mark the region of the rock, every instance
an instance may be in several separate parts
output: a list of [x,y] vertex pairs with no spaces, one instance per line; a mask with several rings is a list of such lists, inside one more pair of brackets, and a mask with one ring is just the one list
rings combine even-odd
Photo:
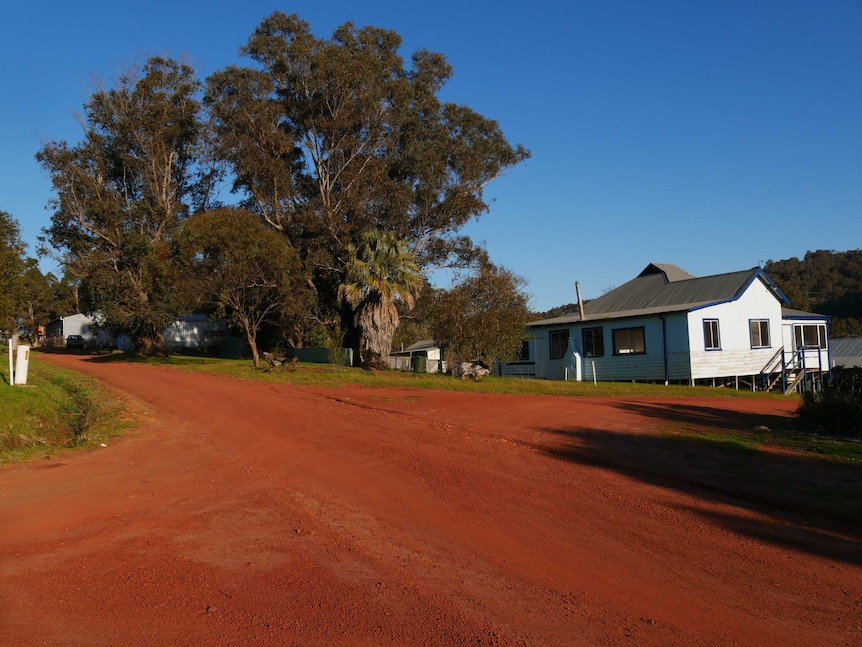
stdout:
[[460,375],[461,379],[467,379],[467,378],[475,380],[482,376],[488,375],[492,374],[490,368],[484,363],[480,361],[471,361],[469,362],[462,362],[455,367],[456,375]]

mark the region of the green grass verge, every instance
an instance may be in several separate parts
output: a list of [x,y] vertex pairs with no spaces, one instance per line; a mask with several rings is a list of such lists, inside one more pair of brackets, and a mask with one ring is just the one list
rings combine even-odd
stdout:
[[774,450],[804,453],[809,456],[818,457],[862,465],[862,443],[857,440],[817,436],[785,430],[777,431],[736,431],[705,429],[695,429],[688,426],[666,427],[664,433],[669,436],[681,436],[699,441],[717,449],[724,449],[729,452],[750,454],[762,451]]
[[42,360],[37,353],[31,353],[27,385],[10,386],[8,372],[0,372],[0,463],[22,462],[37,456],[53,455],[70,449],[97,446],[131,426],[122,404],[114,395],[91,378],[77,372],[55,366]]
[[862,524],[862,443],[852,439],[823,438],[792,432],[712,430],[668,425],[661,435],[670,441],[669,447],[685,452],[691,451],[698,470],[695,481],[717,491],[727,491],[747,500],[761,501],[780,506],[786,510],[826,517],[856,525]]
[[453,391],[514,394],[614,397],[632,396],[637,397],[678,397],[682,396],[784,399],[788,397],[780,394],[727,389],[638,383],[586,382],[547,380],[486,376],[477,381],[458,379],[448,375],[416,373],[405,371],[372,372],[358,368],[307,363],[270,369],[265,367],[255,369],[250,360],[233,360],[199,356],[172,355],[167,358],[147,358],[131,353],[115,353],[103,356],[102,361],[118,361],[164,365],[197,372],[214,373],[263,382],[332,387],[357,386],[395,388],[425,388]]

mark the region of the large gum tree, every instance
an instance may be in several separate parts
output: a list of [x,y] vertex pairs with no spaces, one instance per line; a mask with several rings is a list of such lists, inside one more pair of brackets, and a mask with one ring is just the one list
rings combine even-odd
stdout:
[[366,231],[390,232],[396,240],[406,241],[407,249],[422,270],[451,266],[467,266],[486,259],[484,251],[459,232],[465,223],[489,210],[483,193],[487,184],[530,155],[523,147],[509,145],[498,124],[465,106],[444,102],[437,96],[453,72],[443,55],[423,50],[415,52],[408,67],[399,53],[401,38],[392,30],[343,24],[328,39],[315,37],[300,17],[275,12],[259,25],[241,51],[253,64],[247,67],[229,67],[209,77],[205,100],[211,112],[219,155],[229,164],[235,181],[233,188],[245,198],[245,204],[290,238],[305,263],[307,278],[317,291],[319,307],[340,317],[343,328],[350,329],[355,313],[343,299],[347,271]]
[[183,299],[175,265],[171,261],[170,244],[196,201],[205,198],[206,176],[200,172],[199,144],[201,132],[199,92],[202,88],[191,67],[169,59],[151,57],[139,71],[122,75],[114,88],[95,91],[84,107],[82,140],[74,146],[60,140],[47,143],[36,156],[51,178],[54,192],[52,223],[45,231],[45,240],[59,252],[67,272],[78,277],[92,309],[132,337],[138,352],[163,353],[162,329],[183,310]]

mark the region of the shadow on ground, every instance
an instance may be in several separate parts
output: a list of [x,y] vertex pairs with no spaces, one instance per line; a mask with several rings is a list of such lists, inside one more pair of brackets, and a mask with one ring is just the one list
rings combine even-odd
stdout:
[[[611,431],[582,426],[542,429],[549,441],[535,448],[558,459],[613,471],[652,485],[679,491],[705,501],[727,504],[742,509],[738,515],[691,507],[685,510],[734,532],[777,545],[857,565],[862,565],[862,466],[802,453],[745,447],[722,438],[722,432],[753,430],[762,424],[774,430],[792,428],[793,420],[786,417],[723,410],[717,407],[653,403],[622,402],[617,405],[638,416],[648,416],[715,432],[713,439],[649,431]],[[744,509],[764,515],[753,519]]]

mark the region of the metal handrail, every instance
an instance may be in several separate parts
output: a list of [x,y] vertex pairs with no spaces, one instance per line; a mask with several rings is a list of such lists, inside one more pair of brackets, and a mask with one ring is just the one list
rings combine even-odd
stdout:
[[[822,349],[818,346],[807,346],[803,345],[788,353],[783,346],[766,362],[760,373],[761,387],[768,390],[777,379],[770,382],[771,376],[780,373],[782,392],[786,393],[788,389],[788,371],[801,370],[803,377],[808,373],[807,359],[807,351],[815,351],[817,355],[817,371],[822,374],[823,370]],[[807,382],[803,382],[803,389],[807,390],[808,386]],[[794,386],[800,380],[794,380]]]
[[769,388],[769,377],[776,372],[780,365],[782,377],[785,373],[784,362],[784,348],[782,347],[769,359],[763,367],[760,372],[761,387],[765,389]]

